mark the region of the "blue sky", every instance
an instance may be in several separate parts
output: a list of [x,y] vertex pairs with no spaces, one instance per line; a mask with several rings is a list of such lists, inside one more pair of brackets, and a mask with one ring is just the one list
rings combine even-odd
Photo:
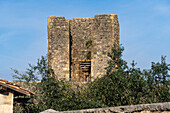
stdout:
[[166,55],[168,64],[170,61],[170,20],[170,0],[0,0],[0,78],[12,80],[12,75],[13,71],[9,68],[19,69],[18,70],[23,73],[28,66],[28,63],[36,64],[37,59],[46,54],[47,50],[47,20],[48,16],[52,15],[57,16],[63,16],[67,19],[86,17],[92,17],[96,14],[117,14],[119,19],[120,25],[120,40],[121,44],[126,48],[123,54],[123,58],[129,63],[134,60],[138,63],[137,66],[143,69],[149,69],[152,61],[156,62],[160,61],[161,55]]

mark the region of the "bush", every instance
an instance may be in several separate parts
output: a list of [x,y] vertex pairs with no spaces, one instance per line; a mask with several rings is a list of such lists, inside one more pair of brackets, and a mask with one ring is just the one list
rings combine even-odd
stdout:
[[89,85],[90,90],[91,92],[90,93],[92,97],[95,101],[100,100],[101,100],[103,104],[109,107],[110,106],[115,106],[137,104],[141,104],[157,102],[166,102],[170,101],[170,91],[169,93],[170,83],[168,78],[169,76],[168,72],[170,69],[170,64],[165,63],[165,57],[161,57],[161,63],[156,63],[152,62],[152,64],[151,69],[147,71],[145,70],[141,71],[139,68],[135,68],[136,63],[133,60],[130,67],[127,66],[127,62],[122,59],[122,52],[124,49],[122,46],[118,47],[115,45],[112,50],[113,51],[107,55],[111,58],[108,62],[108,66],[106,69],[106,73],[107,74],[102,77],[97,79]]
[[[31,89],[37,93],[34,97],[38,102],[37,104],[31,104],[27,103],[27,104],[23,103],[22,106],[14,106],[14,112],[21,111],[27,113],[35,113],[49,109],[53,109],[59,111],[71,110],[93,108],[103,107],[120,106],[122,105],[141,104],[157,102],[166,102],[170,101],[170,94],[169,90],[170,86],[168,77],[169,77],[170,64],[167,64],[165,58],[167,57],[161,57],[161,63],[156,63],[152,62],[151,70],[145,70],[141,71],[140,69],[135,67],[136,63],[132,60],[131,67],[128,67],[127,62],[122,59],[122,53],[124,49],[122,46],[118,47],[119,46],[113,45],[112,52],[107,55],[111,58],[108,62],[108,66],[106,69],[106,73],[103,77],[95,79],[94,81],[90,82],[85,85],[75,85],[70,81],[61,81],[57,80],[55,76],[53,71],[50,66],[47,66],[47,61],[46,57],[42,57],[38,62],[36,66],[28,65],[31,67],[27,69],[26,74],[21,74],[16,70],[14,70],[15,74],[14,78],[21,81],[26,81],[27,87]],[[40,77],[37,76],[41,76],[41,82],[39,83],[36,82]]]

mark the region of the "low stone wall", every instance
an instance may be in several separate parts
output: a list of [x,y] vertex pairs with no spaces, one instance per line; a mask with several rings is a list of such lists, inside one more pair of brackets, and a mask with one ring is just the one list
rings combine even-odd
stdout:
[[87,109],[81,110],[65,111],[58,111],[50,110],[50,109],[40,113],[170,113],[170,102],[163,102],[165,103],[160,103],[144,104],[137,105],[123,106],[113,107],[103,108]]

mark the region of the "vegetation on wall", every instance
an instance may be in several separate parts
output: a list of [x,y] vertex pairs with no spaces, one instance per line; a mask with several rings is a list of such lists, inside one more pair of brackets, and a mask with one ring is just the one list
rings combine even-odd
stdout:
[[[42,57],[38,62],[36,66],[31,66],[25,74],[21,74],[16,70],[14,70],[15,74],[14,78],[21,81],[27,81],[29,86],[29,81],[36,81],[39,77],[36,76],[41,76],[41,82],[39,83],[35,82],[34,85],[37,89],[31,89],[37,93],[34,97],[38,103],[34,104],[22,104],[22,106],[14,106],[14,113],[18,112],[16,109],[20,108],[23,113],[36,113],[48,109],[52,109],[60,111],[66,110],[85,109],[90,108],[105,107],[125,105],[138,104],[152,103],[159,102],[166,102],[170,101],[170,90],[169,92],[170,85],[169,76],[170,64],[166,64],[166,57],[161,56],[161,62],[152,62],[151,69],[147,70],[141,70],[140,68],[136,68],[136,64],[133,60],[130,67],[128,66],[126,61],[122,59],[122,53],[124,49],[122,46],[118,47],[114,46],[112,52],[107,55],[111,58],[108,62],[108,66],[106,69],[106,73],[103,77],[95,79],[93,82],[90,82],[85,85],[80,84],[82,85],[72,86],[71,81],[60,81],[55,78],[53,71],[50,66],[47,66],[47,62],[46,57]],[[34,86],[32,83],[30,87]],[[32,79],[26,79],[30,77]]]
[[[88,40],[86,43],[86,45],[87,49],[91,47],[92,45],[92,40]],[[88,52],[86,56],[86,60],[90,60],[91,58],[91,52]]]
[[86,56],[87,61],[88,60],[91,60],[91,52],[88,52]]
[[86,43],[86,47],[88,48],[92,46],[92,40],[88,40]]

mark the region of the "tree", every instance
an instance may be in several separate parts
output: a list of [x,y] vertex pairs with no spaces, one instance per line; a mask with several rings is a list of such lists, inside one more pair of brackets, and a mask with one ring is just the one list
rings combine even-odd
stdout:
[[91,96],[93,100],[98,101],[102,101],[103,104],[107,106],[118,106],[122,105],[141,104],[157,102],[161,102],[170,101],[170,92],[169,90],[170,86],[169,82],[170,83],[168,78],[169,76],[168,72],[170,68],[170,64],[165,63],[165,57],[161,57],[161,63],[156,63],[152,62],[152,64],[151,69],[147,71],[145,70],[141,71],[140,68],[135,68],[136,64],[138,64],[133,61],[132,60],[131,67],[128,66],[126,61],[122,59],[122,53],[124,49],[122,46],[118,47],[117,45],[114,45],[113,49],[112,47],[112,52],[107,55],[111,58],[108,62],[108,66],[106,69],[106,73],[107,74],[102,77],[97,79],[89,85],[90,91]]
[[108,55],[110,58],[110,60],[108,62],[108,66],[106,69],[106,75],[105,75],[102,77],[97,79],[89,85],[89,87],[91,90],[91,95],[95,101],[99,100],[102,101],[103,104],[107,106],[111,106],[126,105],[127,103],[126,99],[128,95],[127,94],[128,91],[126,85],[127,87],[128,82],[126,78],[127,78],[127,71],[128,69],[127,62],[122,59],[122,53],[124,49],[122,46],[114,45],[114,46],[111,53],[108,53]]
[[[103,107],[98,103],[90,100],[90,99],[87,95],[88,89],[81,87],[75,86],[77,87],[73,87],[71,82],[69,80],[68,82],[59,80],[57,79],[56,78],[52,69],[50,65],[47,66],[47,61],[46,57],[41,57],[41,59],[38,59],[38,61],[36,65],[34,66],[32,65],[28,65],[30,66],[24,74],[20,74],[17,70],[14,70],[15,76],[12,77],[14,77],[16,81],[21,81],[21,82],[25,81],[27,84],[27,86],[26,87],[30,89],[36,93],[36,96],[35,94],[34,99],[36,99],[38,103],[36,104],[22,103],[24,104],[18,108],[22,110],[22,112],[31,113],[35,113],[48,109],[52,109],[61,111],[65,110],[82,109],[88,108]],[[38,82],[35,80],[40,80],[37,78],[41,78],[41,82],[36,83]],[[32,87],[33,85],[37,87],[33,89]],[[16,105],[14,108],[19,107],[19,106]],[[17,113],[17,111],[13,111],[15,112]],[[34,84],[31,83],[34,82]]]
[[[90,82],[85,85],[75,85],[70,81],[63,81],[56,79],[53,71],[50,65],[47,65],[47,57],[41,57],[35,66],[30,65],[25,74],[21,74],[16,70],[14,70],[15,75],[14,76],[15,80],[24,81],[29,85],[26,86],[37,93],[34,97],[38,102],[37,104],[25,104],[19,109],[23,112],[28,113],[34,113],[42,111],[48,109],[54,109],[59,111],[81,109],[94,108],[115,106],[137,104],[141,104],[157,102],[161,102],[170,101],[170,93],[169,89],[170,87],[170,83],[168,78],[169,76],[170,64],[166,64],[166,57],[161,57],[161,63],[156,63],[152,62],[151,69],[141,71],[140,68],[136,68],[136,64],[135,61],[132,61],[131,66],[128,66],[126,61],[122,59],[122,53],[124,49],[122,46],[114,45],[111,53],[107,53],[110,60],[108,60],[108,67],[106,67],[106,73],[103,77],[95,79],[94,81]],[[41,82],[36,82],[41,78]],[[35,86],[35,88],[31,87]]]
[[148,100],[149,98],[149,102],[166,102],[170,101],[170,81],[169,77],[170,77],[169,73],[170,69],[170,64],[167,64],[166,61],[166,57],[164,56],[161,57],[161,62],[156,62],[158,63],[152,62],[151,67],[151,69],[147,71],[145,70],[144,69],[145,78],[147,82],[148,91],[150,99],[149,97]]

